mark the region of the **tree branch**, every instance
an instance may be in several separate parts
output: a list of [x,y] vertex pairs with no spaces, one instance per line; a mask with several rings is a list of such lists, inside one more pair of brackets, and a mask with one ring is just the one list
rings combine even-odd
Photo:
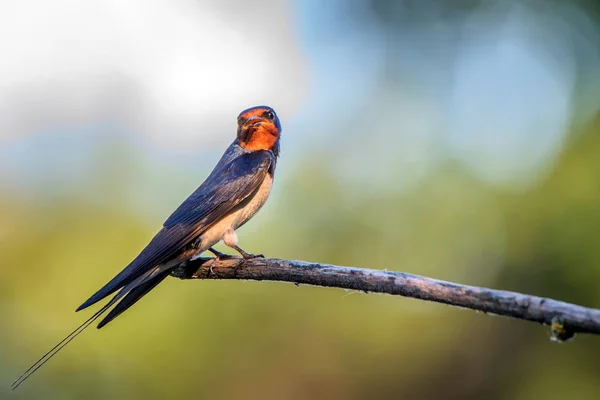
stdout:
[[366,292],[383,293],[436,302],[539,323],[551,326],[552,339],[562,341],[572,338],[576,332],[600,334],[600,310],[588,308],[556,300],[513,292],[463,285],[405,273],[331,265],[292,260],[257,258],[244,261],[238,258],[223,259],[215,262],[211,272],[209,268],[214,259],[210,258],[199,258],[178,267],[171,275],[183,279],[213,279],[268,280],[357,290]]

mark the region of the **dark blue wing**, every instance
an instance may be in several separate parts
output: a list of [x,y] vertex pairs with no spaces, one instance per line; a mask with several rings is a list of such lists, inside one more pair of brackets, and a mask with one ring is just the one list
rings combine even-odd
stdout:
[[[136,303],[140,299],[161,282],[170,274],[171,270],[167,269],[136,286],[128,292],[125,296],[108,314],[98,325],[97,328],[100,329]],[[122,289],[127,291],[127,288]]]
[[226,215],[238,204],[258,189],[275,160],[271,151],[243,152],[233,158],[227,156],[227,152],[203,184],[183,202],[167,220],[162,228],[136,258],[123,270],[79,307],[77,311],[85,308],[95,303],[136,279],[153,267],[174,257],[187,246],[206,229]]

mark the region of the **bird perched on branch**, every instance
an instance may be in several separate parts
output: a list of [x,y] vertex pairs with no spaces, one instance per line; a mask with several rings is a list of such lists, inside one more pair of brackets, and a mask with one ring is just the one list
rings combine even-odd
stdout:
[[100,322],[98,328],[103,327],[130,307],[162,281],[178,266],[208,250],[215,254],[215,260],[227,256],[213,249],[214,245],[221,241],[241,254],[244,259],[263,256],[247,253],[239,247],[236,231],[258,212],[267,199],[272,185],[279,149],[281,126],[275,111],[266,105],[243,110],[238,117],[237,137],[227,149],[209,176],[168,218],[161,229],[135,259],[111,280],[81,305],[76,311],[82,310],[117,292],[111,300],[34,364],[12,384],[12,389],[17,387],[92,323],[114,306]]

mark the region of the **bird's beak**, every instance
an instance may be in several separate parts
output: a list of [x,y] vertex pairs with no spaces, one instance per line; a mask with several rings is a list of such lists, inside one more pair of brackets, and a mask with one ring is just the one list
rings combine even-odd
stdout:
[[249,117],[244,125],[247,127],[252,126],[256,126],[260,124],[263,120],[263,118],[256,116],[253,116]]

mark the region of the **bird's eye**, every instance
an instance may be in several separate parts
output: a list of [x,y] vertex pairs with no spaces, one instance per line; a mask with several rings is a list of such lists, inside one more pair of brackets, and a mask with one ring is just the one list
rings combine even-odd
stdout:
[[274,113],[271,111],[267,111],[263,114],[267,119],[272,120],[274,119]]

